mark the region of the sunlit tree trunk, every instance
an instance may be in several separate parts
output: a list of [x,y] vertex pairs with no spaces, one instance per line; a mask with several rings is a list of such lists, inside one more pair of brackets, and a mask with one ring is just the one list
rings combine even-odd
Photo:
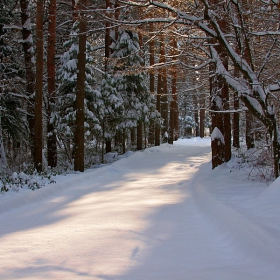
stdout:
[[55,54],[56,32],[56,0],[50,0],[49,4],[48,33],[48,55],[47,59],[48,79],[48,105],[47,112],[48,116],[47,133],[48,131],[47,140],[47,148],[48,162],[48,166],[52,167],[56,167],[57,163],[57,154],[56,135],[54,129],[54,125],[50,122],[51,114],[51,106],[55,103],[56,89],[55,78],[56,74],[55,69]]
[[35,104],[35,123],[34,125],[35,129],[34,134],[35,132],[34,155],[34,164],[37,171],[40,172],[42,171],[42,156],[43,142],[42,111],[42,105],[43,83],[43,62],[44,64],[43,55],[43,32],[44,10],[44,0],[37,0],[36,21],[36,81]]

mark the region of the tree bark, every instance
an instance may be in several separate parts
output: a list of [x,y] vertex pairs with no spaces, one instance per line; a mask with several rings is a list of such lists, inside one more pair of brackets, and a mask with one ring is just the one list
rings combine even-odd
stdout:
[[[177,65],[174,65],[172,71],[171,90],[171,96],[172,98],[170,106],[170,110],[169,127],[169,132],[168,143],[173,145],[173,141],[176,140],[176,130],[175,126],[176,122],[176,118],[178,118],[178,113],[176,112],[178,108],[177,99]],[[175,38],[173,38],[172,43],[173,50],[172,51],[172,56],[173,54],[172,60],[175,61],[177,60],[177,42]]]
[[[161,89],[161,115],[163,123],[162,124],[161,136],[163,142],[167,142],[168,140],[168,135],[166,138],[166,134],[168,134],[168,98],[167,79],[167,75],[166,66],[163,66],[161,77],[162,81],[161,84],[162,88]],[[164,63],[166,62],[165,53],[165,47],[164,36],[161,36],[160,49],[160,54],[159,63],[165,64]]]
[[7,163],[5,149],[3,141],[2,126],[1,119],[1,115],[0,117],[0,171],[2,171],[7,167]]
[[[111,41],[110,32],[111,31],[110,27],[110,23],[111,22],[107,21],[105,23],[106,30],[105,28],[105,73],[108,73],[109,71],[109,66],[110,50]],[[106,153],[111,152],[112,148],[112,143],[111,139],[106,138],[105,144],[106,148]],[[110,0],[106,0],[105,6],[106,4],[106,10],[112,7],[111,6]],[[106,120],[104,123],[104,129],[107,124]]]
[[[148,140],[150,144],[154,145],[155,143],[155,125],[154,121],[152,121],[149,127],[149,135]],[[150,65],[151,67],[154,66],[155,62],[155,44],[154,40],[151,40],[149,45],[150,51]],[[152,69],[150,72],[150,94],[154,95],[155,93],[155,79],[154,72]],[[153,32],[153,23],[151,23],[150,26],[150,32]]]
[[[231,158],[231,117],[230,113],[225,113],[223,117],[224,125],[224,130],[225,148],[225,162],[228,162]],[[223,107],[225,111],[228,111],[229,109],[229,89],[228,85],[224,83],[223,88]]]
[[[162,77],[160,73],[158,75],[157,95],[156,102],[156,108],[159,113],[161,113],[161,101],[162,83]],[[160,146],[160,138],[161,127],[160,123],[156,123],[155,128],[155,146]]]
[[138,121],[137,126],[137,150],[142,150],[143,148],[143,126],[142,121]]
[[135,128],[131,128],[130,133],[131,138],[130,136],[131,144],[134,146],[136,144],[135,139]]
[[195,129],[195,137],[198,137],[199,135],[199,104],[197,94],[197,93],[196,91],[193,95],[193,101],[195,109],[194,114],[194,119],[196,124]]
[[[110,53],[111,38],[110,37],[110,23],[111,22],[107,21],[105,23],[105,56],[105,72],[108,72],[109,61]],[[106,0],[106,10],[112,7],[111,6],[110,0]]]
[[220,93],[223,83],[219,77],[214,75],[213,73],[215,70],[215,66],[211,64],[210,71],[210,87],[211,109],[212,127],[213,129],[211,135],[211,139],[212,161],[212,169],[213,169],[225,162],[224,152],[225,148],[224,135],[224,126],[222,114],[218,112],[222,109],[219,105],[221,104],[221,97]]
[[[230,160],[231,156],[231,130],[230,113],[220,113],[217,111],[227,111],[229,108],[229,90],[228,86],[220,75],[216,75],[216,76],[210,80],[211,98],[212,122],[213,133],[211,145],[212,149],[212,167],[213,169],[219,165]],[[225,48],[216,40],[212,40],[215,45],[215,49],[219,55],[223,64],[226,70],[228,67],[228,57]],[[218,23],[221,30],[225,31],[227,28],[225,20],[219,20]],[[212,74],[215,73],[215,67],[219,67],[211,65]],[[212,4],[217,4],[217,0],[212,0]]]
[[202,101],[200,103],[200,107],[199,116],[200,120],[199,125],[199,135],[202,139],[204,137],[204,133],[205,127],[204,123],[205,119],[205,111],[204,106],[205,108],[204,96],[202,96],[201,99]]
[[40,172],[42,171],[42,155],[43,143],[42,112],[42,106],[43,84],[43,31],[44,9],[44,0],[37,0],[36,21],[36,82],[35,105],[35,122],[34,126],[35,128],[34,159],[34,164],[37,171]]
[[126,150],[126,133],[125,129],[123,129],[122,136],[122,153],[125,154]]
[[47,148],[48,162],[48,166],[53,167],[57,167],[57,154],[56,135],[54,131],[54,125],[50,122],[51,115],[52,109],[51,111],[51,106],[55,103],[56,89],[55,79],[56,75],[55,68],[55,53],[56,31],[56,0],[50,0],[49,5],[48,31],[48,55],[47,59],[48,79],[48,108],[47,112],[48,118],[47,130],[48,134],[47,139]]
[[[240,148],[239,131],[239,114],[238,112],[234,112],[233,117],[233,147],[238,148]],[[238,93],[236,92],[234,92],[234,109],[237,110],[239,109],[239,100]]]
[[253,122],[253,116],[250,112],[246,111],[246,138],[246,145],[248,150],[255,147],[254,140]]

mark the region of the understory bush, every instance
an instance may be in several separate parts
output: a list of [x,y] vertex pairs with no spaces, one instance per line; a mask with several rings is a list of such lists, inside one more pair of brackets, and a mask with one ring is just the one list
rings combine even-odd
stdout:
[[228,164],[232,171],[241,171],[251,180],[256,180],[269,182],[275,179],[274,173],[273,162],[273,154],[272,145],[261,141],[255,143],[255,148],[247,150],[245,143],[241,143],[241,148],[232,150],[232,158]]

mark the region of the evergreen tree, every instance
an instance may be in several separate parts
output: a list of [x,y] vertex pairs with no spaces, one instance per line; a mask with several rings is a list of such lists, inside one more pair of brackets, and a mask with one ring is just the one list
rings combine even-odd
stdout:
[[13,30],[8,26],[12,25],[13,17],[13,10],[15,6],[15,1],[7,2],[0,2],[0,79],[0,168],[6,165],[6,155],[3,143],[3,137],[9,138],[12,143],[12,147],[20,141],[24,143],[26,139],[26,133],[28,130],[26,123],[26,114],[24,114],[21,92],[24,83],[23,76],[23,72],[21,69],[20,60],[17,59],[18,50],[13,38],[15,37]]
[[193,130],[197,125],[194,114],[195,108],[194,109],[193,99],[191,95],[180,95],[179,98],[179,107],[180,105],[179,119],[181,131],[180,134],[184,137],[192,137],[193,135]]
[[122,97],[116,88],[116,82],[113,76],[107,73],[106,73],[102,81],[101,88],[101,96],[98,103],[97,102],[98,107],[98,111],[100,123],[102,123],[104,132],[105,139],[114,137],[116,132],[115,131],[115,127],[120,121],[123,115],[123,101]]
[[140,121],[144,123],[148,123],[153,119],[160,117],[155,108],[155,102],[153,97],[148,90],[147,85],[147,76],[140,70],[143,63],[143,60],[139,52],[140,50],[138,34],[130,30],[119,29],[118,40],[112,45],[113,51],[112,57],[116,59],[115,78],[117,91],[121,94],[123,102],[123,116],[118,126],[119,129],[123,131],[137,127],[137,123]]
[[[52,123],[54,123],[59,138],[61,139],[65,138],[69,140],[73,140],[74,134],[76,115],[75,103],[76,97],[77,75],[77,71],[78,53],[79,49],[78,44],[78,26],[75,22],[69,37],[69,40],[64,43],[65,53],[61,56],[60,61],[61,62],[60,67],[57,72],[59,85],[58,83],[57,98],[56,103],[52,113]],[[96,110],[98,106],[98,100],[101,96],[100,92],[94,88],[94,81],[92,64],[93,60],[90,54],[93,49],[88,41],[86,47],[86,70],[85,93],[85,134],[88,138],[92,138],[93,133],[102,129],[97,116]]]

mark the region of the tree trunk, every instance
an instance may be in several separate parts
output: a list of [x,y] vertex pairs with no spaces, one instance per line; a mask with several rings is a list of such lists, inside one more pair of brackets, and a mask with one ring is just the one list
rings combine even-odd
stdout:
[[126,150],[126,145],[125,140],[126,142],[126,136],[125,129],[123,129],[122,138],[122,153],[125,154]]
[[[164,83],[163,72],[160,68],[158,75],[157,94],[157,100],[156,107],[157,111],[161,114],[161,118],[163,118],[162,113],[162,108],[163,110],[162,103],[162,95],[164,92]],[[155,133],[155,146],[159,146],[161,141],[161,124],[159,123],[156,124]],[[163,63],[164,61],[164,45],[162,39],[160,45],[160,54],[159,63]]]
[[[150,124],[149,129],[149,135],[148,140],[150,144],[154,145],[155,143],[155,124],[153,120]],[[151,67],[154,66],[155,62],[155,57],[154,52],[155,44],[154,40],[151,40],[149,45],[150,51],[150,65]],[[154,72],[152,69],[150,72],[150,94],[155,95],[155,79]],[[151,23],[150,26],[150,32],[153,32],[153,23]]]
[[25,64],[26,88],[26,96],[28,97],[27,104],[27,111],[28,113],[27,118],[29,126],[29,140],[32,160],[35,162],[34,151],[34,128],[35,124],[34,109],[34,105],[35,101],[34,100],[33,95],[35,91],[35,74],[33,61],[34,57],[33,45],[34,47],[32,36],[32,29],[31,20],[29,12],[29,0],[20,0],[21,13],[22,29],[22,35],[23,41],[22,45],[23,47]]
[[[228,85],[224,81],[220,75],[217,75],[213,78],[211,78],[211,83],[210,87],[211,91],[211,99],[212,121],[212,125],[213,131],[211,136],[212,142],[212,168],[214,168],[221,164],[230,160],[231,156],[231,130],[230,113],[220,113],[217,111],[225,110],[226,112],[229,108],[229,92]],[[226,51],[222,45],[216,44],[215,48],[220,57],[224,67],[227,69],[228,67],[228,57]],[[219,20],[219,25],[222,31],[225,31],[227,28],[225,20]],[[215,72],[215,67],[219,66],[211,66],[212,76]],[[217,4],[217,0],[212,0],[212,4]],[[214,41],[213,43],[218,43]]]
[[[84,129],[85,113],[84,109],[85,87],[85,77],[86,55],[86,45],[87,37],[86,39],[87,23],[82,12],[80,13],[79,22],[79,44],[78,63],[77,68],[78,72],[77,77],[76,102],[76,116],[75,139],[75,153],[74,170],[82,172],[84,171]],[[86,0],[80,2],[81,9],[85,9]]]
[[44,10],[44,0],[37,0],[36,21],[36,83],[35,106],[35,129],[34,134],[35,132],[34,155],[34,164],[37,171],[40,172],[42,171],[42,155],[43,144],[42,113],[42,105],[43,83],[43,61],[44,63],[43,56],[43,32]]
[[225,162],[225,154],[224,156],[225,151],[224,132],[222,113],[217,112],[221,109],[216,105],[216,104],[213,100],[211,108],[212,112],[211,111],[212,120],[212,124],[213,130],[211,134],[211,139],[212,159],[212,169],[213,169]]
[[106,153],[112,152],[112,140],[108,138],[107,138],[105,142],[106,148]]
[[118,130],[117,132],[116,130],[115,139],[115,144],[114,142],[115,146],[115,147],[121,144],[122,142],[122,134],[120,130]]
[[78,20],[79,19],[78,8],[78,1],[76,0],[72,0],[72,10],[73,20],[74,22]]
[[[106,21],[105,26],[106,27],[105,32],[105,73],[108,73],[109,71],[109,66],[110,50],[111,41],[110,32],[111,31],[110,26],[110,22],[108,21]],[[112,148],[112,140],[107,138],[105,142],[106,149],[106,153],[111,152]],[[106,10],[112,7],[111,6],[110,0],[106,0]],[[104,126],[104,130],[107,123],[108,122],[105,122]]]
[[0,115],[0,171],[4,171],[2,170],[7,167],[7,163],[5,150],[3,142],[2,128],[1,117]]
[[223,113],[218,112],[224,109],[220,106],[222,106],[222,94],[221,94],[224,83],[221,77],[214,74],[215,72],[215,65],[211,65],[210,70],[210,86],[211,108],[212,126],[213,130],[211,134],[211,138],[212,160],[212,169],[213,169],[225,162],[225,149],[224,128]]
[[[105,32],[105,72],[108,72],[108,66],[110,54],[110,47],[111,43],[110,34],[110,22],[108,21],[106,21],[105,26],[106,27]],[[112,7],[111,6],[110,0],[106,0],[106,10]]]
[[[233,117],[233,147],[238,148],[240,148],[239,131],[239,114],[238,112],[234,112]],[[238,110],[239,108],[239,100],[238,93],[236,92],[234,92],[234,110]]]
[[[169,130],[168,139],[168,143],[173,145],[174,135],[174,116],[175,118],[174,109],[175,111],[174,106],[174,102],[172,99],[170,106],[169,124]],[[172,95],[173,93],[173,82],[172,84]]]
[[56,135],[54,131],[54,125],[50,122],[51,114],[51,107],[55,102],[56,88],[55,79],[56,75],[55,68],[55,53],[56,31],[56,0],[50,0],[49,4],[48,33],[48,56],[47,60],[48,78],[48,111],[47,109],[48,119],[47,131],[48,133],[47,144],[48,166],[53,167],[57,167],[57,154]]
[[195,109],[194,114],[194,119],[196,124],[195,129],[195,137],[198,137],[199,135],[199,106],[198,99],[196,91],[193,96],[193,101]]
[[[162,81],[162,77],[160,73],[159,72],[158,76],[157,97],[156,102],[156,108],[159,113],[161,112],[161,97]],[[160,123],[156,123],[155,128],[155,146],[160,146],[160,134],[161,130]]]
[[[169,127],[169,133],[168,142],[169,144],[173,144],[173,142],[175,139],[176,132],[175,125],[176,121],[175,119],[177,115],[176,110],[178,108],[178,104],[176,107],[177,101],[177,67],[178,66],[174,65],[172,70],[171,93],[172,98],[170,106],[170,110]],[[174,61],[176,61],[177,57],[176,58],[177,52],[177,42],[175,38],[173,38],[172,43],[173,50],[172,51],[173,58],[171,59]]]
[[204,137],[204,133],[205,127],[204,123],[205,119],[205,111],[204,106],[205,108],[205,104],[203,101],[200,106],[200,111],[199,113],[200,117],[199,115],[200,120],[199,125],[199,135],[202,139]]
[[[168,96],[167,81],[167,77],[166,66],[163,66],[161,77],[162,82],[161,83],[161,115],[163,123],[162,124],[162,128],[161,135],[163,143],[168,141]],[[164,63],[166,62],[165,53],[165,47],[164,38],[165,37],[161,36],[160,49],[160,54],[159,63],[165,64]]]
[[246,111],[246,141],[246,145],[248,150],[255,147],[254,140],[253,122],[253,116],[250,112]]
[[[223,117],[224,121],[224,129],[225,147],[225,161],[228,162],[231,158],[231,117],[230,113],[225,113]],[[224,110],[227,111],[229,110],[229,89],[227,84],[224,84],[223,91]]]
[[135,140],[135,128],[131,128],[130,134],[131,136],[131,143],[134,147],[135,143],[136,145]]
[[279,176],[279,161],[280,147],[277,133],[278,129],[276,120],[275,115],[275,114],[272,115],[273,129],[273,134],[274,132],[273,139],[273,146],[274,164],[274,172],[275,178],[278,178]]
[[176,93],[173,97],[174,105],[173,103],[174,109],[174,140],[177,141],[179,137],[180,132],[179,123],[179,113],[178,100],[177,95]]
[[143,148],[143,125],[141,121],[138,121],[137,126],[137,150],[142,150]]

